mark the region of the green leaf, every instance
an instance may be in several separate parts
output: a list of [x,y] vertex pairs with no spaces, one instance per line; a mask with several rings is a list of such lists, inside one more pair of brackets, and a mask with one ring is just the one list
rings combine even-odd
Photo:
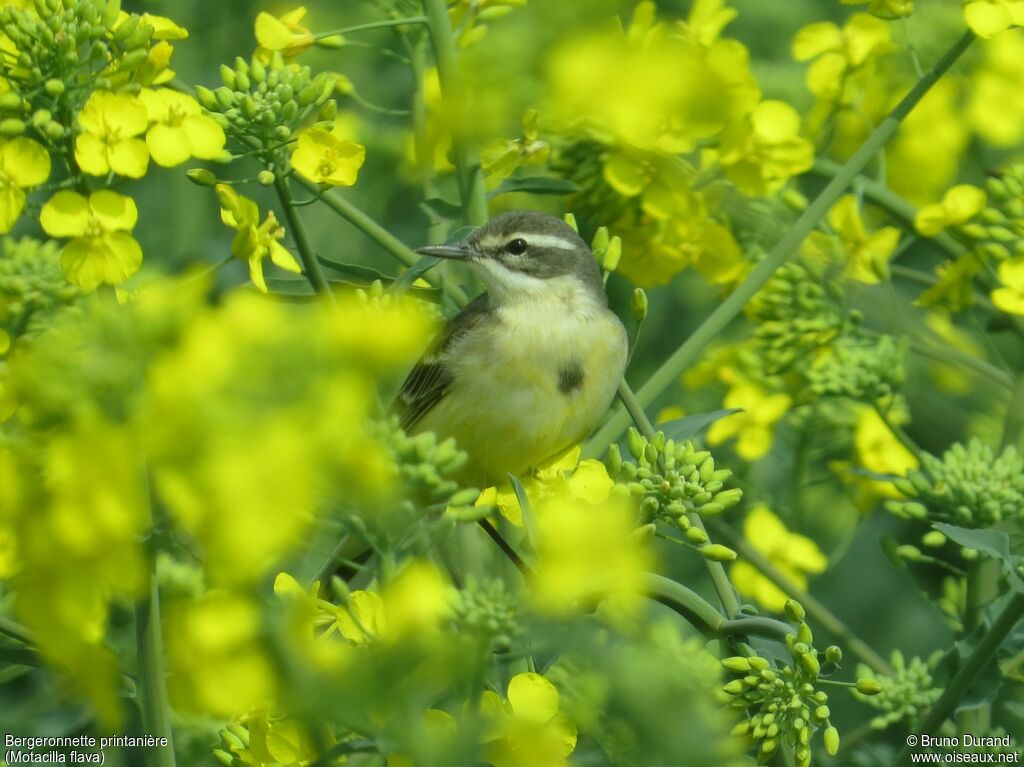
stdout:
[[507,178],[494,190],[487,195],[492,199],[503,194],[516,192],[540,195],[567,195],[578,191],[578,187],[571,181],[555,177],[525,177],[521,178]]
[[354,280],[356,284],[362,286],[369,285],[378,280],[385,284],[390,284],[395,281],[396,277],[384,274],[372,268],[360,265],[341,262],[317,254],[316,258],[321,265],[338,273]]
[[678,442],[692,438],[716,421],[738,412],[742,412],[742,408],[731,408],[697,414],[674,420],[658,425],[659,430],[663,431],[667,437]]
[[537,531],[536,522],[530,501],[526,491],[519,479],[514,475],[510,473],[507,476],[513,488],[520,506],[522,518],[528,541],[532,549],[536,551],[537,535]]
[[974,529],[955,526],[944,523],[934,523],[933,527],[944,534],[949,538],[962,546],[976,550],[999,561],[1006,576],[1012,588],[1019,592],[1024,593],[1024,581],[1017,572],[1017,567],[1022,558],[1011,553],[1009,537],[1006,533],[991,529]]

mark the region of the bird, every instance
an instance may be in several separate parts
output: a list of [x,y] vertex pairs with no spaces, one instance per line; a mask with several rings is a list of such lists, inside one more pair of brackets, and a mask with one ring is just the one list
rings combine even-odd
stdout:
[[448,321],[402,384],[395,402],[400,424],[407,433],[434,432],[439,441],[451,437],[469,457],[459,479],[482,488],[502,484],[509,474],[519,477],[588,437],[610,406],[627,363],[628,342],[625,327],[609,306],[600,269],[590,249],[573,228],[555,216],[535,211],[512,211],[494,217],[461,241],[418,248],[420,254],[461,261],[478,276],[485,290]]

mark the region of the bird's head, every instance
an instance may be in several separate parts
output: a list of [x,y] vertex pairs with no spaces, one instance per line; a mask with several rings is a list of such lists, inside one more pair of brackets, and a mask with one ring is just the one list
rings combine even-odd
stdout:
[[602,302],[606,301],[600,270],[588,246],[571,227],[557,217],[535,211],[516,211],[499,215],[461,241],[449,244],[421,247],[418,252],[436,257],[463,260],[480,276],[493,299],[500,303],[513,302],[563,294],[567,291],[582,292],[589,297]]

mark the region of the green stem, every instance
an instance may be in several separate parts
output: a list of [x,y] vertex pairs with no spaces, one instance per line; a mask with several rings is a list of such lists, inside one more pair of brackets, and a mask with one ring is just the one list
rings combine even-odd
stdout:
[[[1016,592],[979,644],[952,678],[939,698],[913,729],[917,733],[935,733],[947,719],[966,693],[980,671],[996,652],[1004,640],[1024,615],[1024,594]],[[904,749],[892,764],[903,765],[908,763],[906,758],[908,749]]]
[[770,581],[790,597],[799,602],[813,619],[851,650],[854,655],[878,673],[887,676],[893,676],[894,672],[890,665],[825,606],[780,571],[762,554],[745,540],[723,523],[717,522],[712,524],[715,533]]
[[[975,35],[969,30],[943,55],[930,72],[923,77],[880,124],[782,238],[763,261],[754,268],[746,279],[663,364],[636,394],[640,405],[649,405],[686,370],[741,312],[744,306],[799,247],[808,234],[812,231],[896,131],[902,121],[939,79],[971,44]],[[591,457],[599,454],[622,433],[628,423],[628,417],[623,409],[617,409],[587,444],[584,455]]]
[[[460,80],[455,42],[447,8],[447,0],[423,0],[441,86],[447,109],[459,108],[456,100],[461,98]],[[465,221],[468,225],[477,226],[485,224],[489,217],[487,199],[482,170],[464,141],[457,135],[453,141],[452,152],[458,180]]]
[[645,575],[643,589],[648,597],[669,607],[683,617],[706,636],[717,635],[721,626],[726,622],[723,616],[710,604],[689,588],[663,576],[650,573]]
[[311,247],[303,224],[294,204],[290,191],[288,181],[278,176],[275,180],[275,188],[293,236],[303,264],[305,276],[316,293],[330,297],[333,301],[333,294],[329,284]]
[[136,637],[138,657],[138,700],[141,712],[143,729],[147,734],[168,739],[165,747],[156,746],[147,752],[146,767],[175,767],[170,708],[167,693],[162,642],[159,596],[155,570],[151,568],[148,599],[140,601],[136,607]]
[[911,338],[910,342],[911,350],[916,353],[954,367],[963,367],[971,370],[993,382],[1007,389],[1013,389],[1013,381],[1009,374],[991,364],[967,354],[962,353],[950,347],[938,347],[918,342]]
[[[421,257],[367,214],[345,198],[336,192],[328,192],[322,196],[322,202],[348,221],[401,263],[408,267],[418,263]],[[459,304],[464,305],[467,300],[465,293],[459,286],[450,283],[435,275],[431,279]],[[297,179],[299,183],[312,191],[318,191],[318,185],[302,179]]]
[[1001,449],[1005,449],[1013,445],[1021,446],[1021,438],[1024,433],[1024,372],[1018,378],[1007,407],[1001,438]]
[[719,625],[718,635],[723,636],[762,636],[784,641],[786,636],[796,634],[795,628],[786,623],[770,618],[757,616],[724,621]]
[[389,19],[375,22],[371,22],[324,32],[317,33],[313,36],[317,40],[337,35],[342,35],[384,28],[426,24],[428,19],[424,16],[416,16],[407,18]]

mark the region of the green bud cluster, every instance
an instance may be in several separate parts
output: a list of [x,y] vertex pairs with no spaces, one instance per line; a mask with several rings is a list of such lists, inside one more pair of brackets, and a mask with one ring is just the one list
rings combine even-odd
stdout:
[[468,582],[465,588],[459,591],[454,604],[454,622],[460,635],[464,633],[480,638],[489,645],[491,652],[504,653],[511,649],[513,641],[522,634],[518,618],[518,605],[513,596],[507,592],[503,583],[499,579],[482,584],[472,581]]
[[939,655],[928,661],[915,657],[907,661],[899,650],[892,652],[890,663],[895,673],[892,677],[877,674],[863,664],[858,667],[858,674],[862,677],[861,681],[874,680],[878,689],[867,693],[858,686],[853,693],[855,697],[880,712],[871,721],[871,728],[882,730],[899,721],[914,722],[938,699],[942,691],[934,686],[931,672]]
[[958,229],[960,233],[975,243],[975,251],[988,259],[1003,260],[1016,257],[1024,257],[1024,163],[1017,163],[1006,169],[1002,174],[989,178],[985,185],[988,198],[987,206],[969,222]]
[[[827,693],[816,689],[821,670],[822,662],[812,644],[813,637],[808,624],[800,622],[796,635],[788,635],[785,640],[793,662],[774,667],[769,660],[758,656],[725,658],[721,664],[733,678],[722,688],[730,698],[730,706],[747,712],[748,716],[733,729],[733,734],[749,737],[756,747],[758,764],[765,764],[771,760],[783,744],[791,746],[797,767],[807,767],[811,761],[810,740],[816,731],[823,728],[823,740],[828,753],[833,756],[839,748],[839,733],[831,724]],[[842,656],[838,647],[829,647],[824,654],[826,664]]]
[[378,424],[378,437],[390,452],[405,489],[406,502],[418,506],[446,504],[457,514],[461,512],[470,513],[480,491],[473,488],[461,488],[453,477],[467,462],[467,454],[459,449],[452,437],[439,442],[433,432],[425,432],[415,435],[408,435],[400,428],[397,418],[392,418]]
[[634,461],[624,460],[617,445],[612,445],[606,454],[605,463],[610,477],[626,486],[631,494],[640,498],[641,525],[661,519],[678,525],[696,545],[707,544],[707,539],[698,528],[692,528],[686,514],[716,515],[739,502],[743,493],[739,488],[724,489],[724,483],[733,475],[730,470],[717,468],[709,451],[696,449],[690,440],[677,443],[662,432],[656,433],[653,440],[646,439],[633,427],[628,434],[629,451]]
[[885,506],[888,511],[905,518],[947,522],[966,527],[987,527],[1005,519],[1017,518],[1024,512],[1024,461],[1014,445],[1009,446],[997,457],[991,448],[974,438],[965,446],[957,442],[940,457],[924,454],[921,469],[911,470],[905,478],[897,479],[893,484],[908,500],[887,501]]
[[[6,67],[4,77],[12,89],[0,95],[0,135],[11,137],[32,131],[45,141],[53,142],[62,139],[70,128],[54,118],[62,112],[61,102],[71,96],[83,82],[90,88],[139,90],[138,71],[147,62],[156,29],[135,13],[119,20],[121,0],[33,0],[32,9],[10,5],[0,8],[0,30],[12,43],[16,51],[7,55],[11,66]],[[80,106],[78,99],[65,106],[71,110]]]
[[16,239],[5,237],[0,245],[0,324],[12,338],[30,330],[48,314],[74,301],[81,293],[80,289],[68,284],[60,265],[59,247],[53,241],[42,243],[31,238]]
[[795,261],[782,266],[769,281],[747,305],[744,312],[755,325],[755,340],[762,352],[766,371],[772,374],[787,370],[800,358],[815,350],[831,344],[851,322],[855,324],[860,320],[856,314],[845,315],[840,308],[841,286],[827,272],[827,266]]
[[275,51],[266,65],[255,57],[248,61],[236,57],[234,68],[221,65],[222,86],[212,90],[197,86],[197,98],[229,134],[248,139],[256,139],[264,147],[271,147],[287,141],[298,126],[316,110],[330,108],[329,99],[334,90],[334,78],[326,72],[313,76],[308,66],[285,62],[280,53]]
[[870,339],[859,338],[856,334],[849,334],[838,339],[828,354],[822,355],[810,367],[807,373],[811,390],[819,396],[840,396],[870,402],[888,398],[902,386],[904,379],[904,366],[908,345],[907,340],[885,335]]

